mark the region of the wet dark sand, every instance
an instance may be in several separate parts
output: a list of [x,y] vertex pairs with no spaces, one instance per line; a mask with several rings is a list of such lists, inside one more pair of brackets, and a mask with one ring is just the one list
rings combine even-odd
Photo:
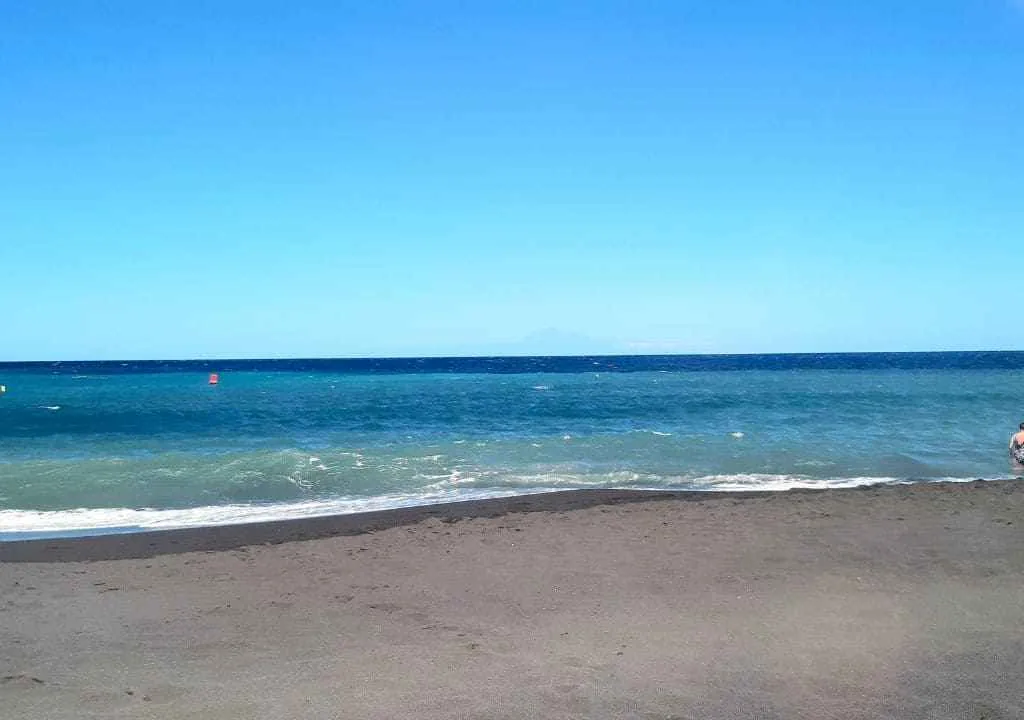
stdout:
[[86,539],[0,544],[0,718],[645,718],[1024,718],[1024,482],[1006,481],[757,495],[714,495],[577,492],[312,520]]

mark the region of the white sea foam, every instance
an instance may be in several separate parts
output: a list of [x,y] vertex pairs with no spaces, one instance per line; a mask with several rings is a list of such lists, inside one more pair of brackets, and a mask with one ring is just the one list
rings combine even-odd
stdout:
[[237,504],[180,509],[122,508],[79,509],[54,511],[0,510],[0,541],[58,534],[82,535],[224,525],[347,514],[460,501],[537,494],[569,489],[604,488],[661,491],[689,490],[722,493],[748,491],[781,491],[797,489],[847,488],[883,484],[911,484],[915,482],[971,482],[979,478],[938,478],[923,480],[889,477],[854,477],[823,479],[797,475],[745,474],[693,476],[660,476],[624,471],[587,475],[567,472],[507,474],[493,472],[471,474],[455,470],[446,475],[420,476],[421,481],[434,481],[417,491],[358,498],[347,497],[272,504]]
[[743,438],[745,436],[743,432],[735,431],[737,432],[732,432],[731,431],[730,436],[734,438],[739,439]]
[[797,489],[834,489],[860,487],[874,485],[913,484],[919,482],[972,482],[980,478],[963,478],[947,477],[922,480],[891,477],[875,477],[869,476],[822,479],[796,475],[749,474],[736,474],[734,475],[717,475],[695,478],[691,481],[695,490],[722,492],[753,491],[783,491]]
[[19,534],[58,533],[101,534],[115,532],[214,526],[347,514],[458,501],[550,492],[553,488],[539,488],[529,493],[512,488],[481,490],[450,490],[427,493],[391,494],[368,498],[344,498],[280,504],[211,506],[183,509],[135,509],[123,508],[79,509],[56,511],[0,510],[0,540],[15,540]]
[[62,408],[61,407],[60,405],[54,405],[50,406],[40,406],[40,409],[43,409],[51,411],[58,411]]
[[905,478],[869,476],[853,477],[819,478],[801,475],[753,473],[667,476],[624,470],[601,473],[574,473],[568,464],[565,469],[553,470],[549,468],[535,473],[512,473],[496,471],[461,472],[457,470],[446,476],[437,476],[436,481],[423,488],[428,493],[443,492],[457,486],[461,488],[478,488],[482,490],[518,488],[523,492],[533,492],[544,489],[600,488],[663,491],[703,491],[710,492],[781,491],[793,489],[819,489],[855,487],[878,484],[896,484],[920,482],[970,482],[977,478],[940,478],[924,480],[910,480]]

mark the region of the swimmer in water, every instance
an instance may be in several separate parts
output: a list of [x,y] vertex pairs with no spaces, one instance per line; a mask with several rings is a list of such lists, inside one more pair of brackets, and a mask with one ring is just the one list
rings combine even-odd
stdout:
[[1019,425],[1019,431],[1011,436],[1009,446],[1009,453],[1011,460],[1017,468],[1024,468],[1024,422]]

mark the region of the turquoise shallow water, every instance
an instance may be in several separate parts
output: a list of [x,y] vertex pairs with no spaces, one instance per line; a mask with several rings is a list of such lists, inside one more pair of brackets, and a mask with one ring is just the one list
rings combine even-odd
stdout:
[[[1006,477],[1011,473],[1005,451],[1007,437],[1024,415],[1015,390],[1024,379],[1024,359],[1017,353],[904,356],[748,356],[737,364],[720,358],[688,359],[567,359],[480,366],[480,361],[413,361],[381,368],[285,363],[125,365],[120,364],[0,366],[0,380],[9,390],[0,400],[0,540],[38,533],[117,531],[344,512],[436,501],[579,487],[727,490],[843,486],[869,483]],[[210,368],[222,372],[218,387],[206,384]]]

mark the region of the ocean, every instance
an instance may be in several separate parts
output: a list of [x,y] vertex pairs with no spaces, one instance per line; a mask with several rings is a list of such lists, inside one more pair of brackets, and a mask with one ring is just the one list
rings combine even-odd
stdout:
[[[428,503],[578,488],[726,491],[845,487],[868,484],[1004,478],[1011,475],[1005,444],[1024,416],[1018,388],[1024,380],[1024,353],[1013,352],[786,355],[462,358],[18,363],[0,364],[0,471],[0,540],[135,531],[353,512]],[[217,386],[207,383],[212,372],[220,374]]]

